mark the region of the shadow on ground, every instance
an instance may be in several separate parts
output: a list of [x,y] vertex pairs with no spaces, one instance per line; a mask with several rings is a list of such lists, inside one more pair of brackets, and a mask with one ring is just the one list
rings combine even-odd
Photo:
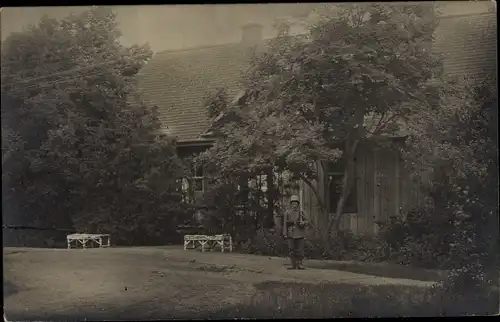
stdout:
[[389,278],[396,278],[420,281],[437,282],[441,280],[445,277],[445,272],[433,270],[417,268],[407,267],[395,264],[375,263],[340,262],[311,262],[307,264],[309,268],[324,269],[330,269],[374,276]]
[[248,303],[232,307],[216,313],[211,317],[222,318],[309,318],[367,317],[444,316],[489,315],[497,313],[499,305],[499,291],[479,294],[448,294],[436,289],[424,289],[416,287],[388,285],[378,286],[366,286],[335,283],[318,285],[298,283],[265,282],[255,285],[258,292]]
[[[40,316],[23,315],[23,320],[32,320],[37,319],[57,321],[94,320],[196,319],[260,318],[313,318],[358,317],[445,316],[478,315],[487,315],[496,313],[498,309],[498,294],[482,294],[450,295],[415,287],[386,285],[382,286],[359,286],[344,284],[328,284],[318,285],[298,283],[266,282],[255,284],[256,294],[252,297],[248,301],[219,310],[206,309],[202,311],[192,312],[184,311],[180,308],[173,311],[164,308],[170,306],[163,303],[138,303],[125,308],[111,308],[98,310],[91,307],[81,307],[57,313]],[[15,316],[9,318],[16,320]]]
[[6,298],[19,292],[21,290],[16,285],[9,281],[6,281],[4,278],[3,283],[3,294],[4,298]]

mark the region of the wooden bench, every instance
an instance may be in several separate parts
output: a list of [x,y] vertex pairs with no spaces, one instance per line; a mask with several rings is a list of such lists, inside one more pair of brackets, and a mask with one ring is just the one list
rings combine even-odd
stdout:
[[223,234],[219,235],[184,235],[184,250],[192,249],[196,249],[200,246],[203,253],[207,248],[211,251],[218,247],[221,249],[221,253],[228,249],[231,253],[233,247],[231,236],[227,234]]
[[99,248],[110,247],[111,236],[108,234],[95,234],[78,233],[74,234],[67,235],[67,249],[75,248],[79,248],[77,247],[80,246],[85,249],[88,248],[93,248],[95,245]]

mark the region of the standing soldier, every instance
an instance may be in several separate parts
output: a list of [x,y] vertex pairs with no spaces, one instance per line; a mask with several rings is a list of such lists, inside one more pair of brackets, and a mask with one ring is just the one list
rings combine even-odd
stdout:
[[281,213],[276,216],[275,221],[278,227],[282,231],[282,235],[287,238],[289,253],[292,265],[291,269],[303,269],[302,262],[304,255],[304,241],[306,230],[307,222],[303,212],[300,208],[300,201],[298,195],[293,195],[290,199],[290,208]]

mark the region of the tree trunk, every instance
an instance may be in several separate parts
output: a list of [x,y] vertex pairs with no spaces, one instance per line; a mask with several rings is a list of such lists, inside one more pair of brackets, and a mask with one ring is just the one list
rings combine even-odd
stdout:
[[342,185],[341,195],[337,203],[335,217],[330,219],[329,229],[331,232],[334,227],[334,232],[338,232],[340,227],[341,221],[344,213],[343,212],[345,203],[352,191],[354,181],[355,181],[354,175],[356,163],[355,158],[357,147],[359,141],[357,140],[350,144],[346,144],[345,163],[345,167],[343,176]]
[[272,227],[274,223],[274,205],[275,195],[274,178],[273,169],[271,168],[266,171],[267,177],[266,176],[267,186],[267,210],[268,212],[265,224],[266,228],[272,228]]
[[322,212],[326,212],[326,208],[320,195],[317,189],[312,183],[310,180],[302,176],[299,177],[306,183],[308,187],[310,187],[314,194],[318,202],[319,207],[320,205],[320,209]]
[[[320,218],[325,218],[328,216],[326,206],[323,201],[322,197],[316,187],[311,181],[303,176],[300,176],[300,177],[306,185],[310,188],[314,195],[317,201],[319,208],[319,214]],[[328,230],[324,229],[321,229],[320,232],[325,243],[328,241]]]
[[333,226],[335,233],[338,233],[343,214],[344,205],[352,190],[354,178],[355,162],[355,158],[358,144],[363,135],[364,127],[363,129],[364,119],[364,115],[366,110],[366,106],[360,106],[355,111],[352,119],[353,121],[353,126],[345,142],[344,157],[345,166],[343,178],[341,195],[337,204],[336,213],[334,218],[331,218],[329,225],[329,231],[331,232]]

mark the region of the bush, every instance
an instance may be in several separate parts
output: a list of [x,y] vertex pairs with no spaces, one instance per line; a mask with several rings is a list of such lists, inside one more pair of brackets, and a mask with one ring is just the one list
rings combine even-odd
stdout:
[[400,263],[408,267],[408,265],[427,268],[438,268],[442,269],[449,268],[450,256],[450,246],[454,230],[453,221],[448,219],[443,213],[436,214],[435,210],[428,207],[422,207],[411,210],[406,216],[392,217],[387,223],[381,223],[382,231],[380,238],[386,242],[389,251],[388,260]]
[[3,228],[3,241],[4,247],[22,247],[63,248],[67,248],[66,236],[69,232],[64,231],[52,230],[19,229],[13,229]]
[[[390,252],[389,260],[418,267],[443,269],[451,271],[449,279],[456,285],[465,285],[470,288],[477,284],[491,283],[491,275],[498,272],[498,229],[492,228],[494,224],[492,218],[498,215],[494,208],[479,200],[479,196],[485,197],[486,191],[480,192],[481,186],[473,196],[465,188],[435,182],[429,193],[431,202],[427,205],[413,209],[405,216],[393,218],[383,225],[383,232],[380,237],[387,242]],[[469,180],[469,187],[463,184],[467,188],[471,189]]]
[[385,240],[377,236],[363,235],[357,236],[349,232],[347,240],[349,242],[347,245],[344,257],[345,260],[352,260],[368,262],[378,262],[387,260],[389,255],[389,249],[388,245]]
[[277,231],[271,230],[259,229],[254,236],[249,238],[241,244],[240,250],[245,253],[261,255],[268,256],[287,256],[287,246],[286,241]]
[[[325,245],[325,241],[318,237],[309,237],[305,239],[304,252],[306,258],[313,259],[346,260],[379,261],[385,259],[385,243],[376,237],[360,236],[355,236],[349,232],[342,232],[334,236],[330,237],[329,244]],[[247,239],[240,248],[241,252],[269,256],[287,256],[288,253],[286,240],[277,231],[273,230],[259,229],[254,236]]]

